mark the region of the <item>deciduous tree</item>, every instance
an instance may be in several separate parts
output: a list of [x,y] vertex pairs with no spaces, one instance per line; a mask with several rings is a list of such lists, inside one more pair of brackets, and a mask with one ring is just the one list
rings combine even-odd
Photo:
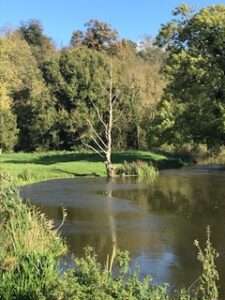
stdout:
[[0,87],[0,152],[5,151],[13,150],[18,138],[18,132],[16,118],[11,109],[11,100],[7,92],[7,87],[3,84],[1,84]]
[[174,11],[175,20],[163,26],[158,37],[158,44],[167,48],[168,52],[168,56],[165,69],[165,73],[169,82],[164,97],[164,101],[169,101],[174,108],[174,126],[172,130],[176,130],[183,139],[183,141],[192,141],[195,143],[205,143],[209,147],[213,147],[224,144],[225,138],[225,62],[225,5],[219,5],[211,6],[194,13],[187,5],[182,5]]
[[79,30],[75,31],[72,35],[71,42],[71,46],[75,47],[83,45],[96,50],[101,51],[105,50],[108,51],[113,50],[113,49],[116,45],[118,42],[118,34],[116,30],[112,29],[112,27],[108,24],[104,22],[97,20],[92,19],[85,24],[86,29],[87,30],[83,32]]

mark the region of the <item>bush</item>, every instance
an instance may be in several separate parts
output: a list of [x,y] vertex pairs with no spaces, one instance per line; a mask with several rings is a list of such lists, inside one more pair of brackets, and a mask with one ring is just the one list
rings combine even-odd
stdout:
[[21,299],[25,300],[36,299],[49,299],[50,291],[55,289],[56,280],[58,276],[58,257],[65,251],[65,247],[61,240],[52,228],[52,223],[46,220],[45,216],[36,209],[23,203],[17,191],[12,187],[8,187],[1,190],[0,201],[0,243],[1,247],[0,258],[0,299],[4,300]]
[[115,299],[122,300],[128,299],[133,300],[148,300],[153,299],[164,300],[168,300],[167,290],[166,286],[154,286],[151,282],[150,278],[146,278],[142,281],[139,280],[138,273],[129,274],[127,266],[129,262],[126,253],[120,252],[118,254],[115,262],[117,266],[117,277],[114,276],[98,262],[95,254],[92,249],[88,248],[85,252],[84,258],[74,260],[77,267],[67,273],[62,281],[64,300],[68,299],[81,300],[111,300]]
[[219,275],[216,266],[215,261],[218,256],[218,254],[212,245],[210,235],[210,230],[208,227],[207,232],[207,239],[205,249],[202,249],[199,244],[198,241],[195,241],[195,244],[198,250],[198,260],[201,262],[202,266],[202,273],[200,277],[200,281],[198,294],[199,294],[201,299],[206,300],[217,300],[219,297],[218,287]]
[[122,176],[137,176],[138,178],[147,180],[152,183],[158,176],[158,170],[151,164],[146,163],[148,162],[138,161],[134,161],[136,162],[127,163],[129,162],[124,162],[124,164],[116,169],[116,174]]
[[141,178],[146,179],[151,182],[154,182],[158,176],[158,171],[153,165],[149,165],[146,163],[140,162],[138,165],[138,177]]

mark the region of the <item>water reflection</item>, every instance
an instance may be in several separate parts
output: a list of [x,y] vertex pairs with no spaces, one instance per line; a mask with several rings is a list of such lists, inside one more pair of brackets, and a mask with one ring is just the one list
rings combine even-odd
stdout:
[[62,229],[62,234],[66,239],[72,252],[79,256],[83,254],[83,248],[88,245],[93,246],[99,255],[101,261],[105,263],[107,254],[113,255],[115,247],[129,250],[132,258],[131,264],[133,269],[138,264],[141,270],[141,275],[151,274],[154,278],[156,283],[167,282],[173,286],[180,287],[184,285],[189,286],[199,274],[199,265],[196,259],[196,250],[193,245],[193,240],[197,238],[201,242],[205,241],[206,226],[210,224],[213,234],[213,242],[220,254],[218,262],[221,276],[221,282],[224,282],[225,274],[223,270],[225,265],[225,172],[209,172],[205,170],[198,170],[188,169],[186,170],[162,172],[159,179],[154,186],[136,183],[134,179],[126,180],[119,179],[109,182],[105,179],[81,179],[55,180],[30,186],[23,189],[22,193],[24,197],[29,198],[37,205],[51,218],[60,223],[62,206],[68,210],[68,216],[66,222]]

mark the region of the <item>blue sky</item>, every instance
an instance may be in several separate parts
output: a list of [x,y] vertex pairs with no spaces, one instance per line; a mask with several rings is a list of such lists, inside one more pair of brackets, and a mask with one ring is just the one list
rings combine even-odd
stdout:
[[21,21],[25,21],[31,19],[39,19],[43,24],[46,34],[53,38],[58,46],[67,45],[70,39],[72,32],[76,29],[83,29],[83,24],[90,19],[96,18],[110,23],[114,28],[118,30],[121,36],[127,38],[137,41],[147,35],[154,36],[159,29],[161,24],[167,22],[171,17],[171,10],[183,2],[190,4],[195,8],[200,8],[209,5],[223,3],[225,4],[225,0],[216,1],[208,0],[198,0],[200,1],[188,0],[184,1],[170,0],[161,1],[157,0],[0,0],[0,27],[14,27],[19,25]]

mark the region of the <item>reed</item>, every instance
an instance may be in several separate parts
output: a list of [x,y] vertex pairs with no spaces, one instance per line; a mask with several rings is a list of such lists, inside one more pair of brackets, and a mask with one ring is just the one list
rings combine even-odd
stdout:
[[125,161],[121,166],[116,169],[116,174],[120,176],[135,176],[142,180],[148,181],[148,182],[152,183],[155,181],[159,174],[158,170],[150,163],[138,160],[139,161],[136,161],[129,163]]

